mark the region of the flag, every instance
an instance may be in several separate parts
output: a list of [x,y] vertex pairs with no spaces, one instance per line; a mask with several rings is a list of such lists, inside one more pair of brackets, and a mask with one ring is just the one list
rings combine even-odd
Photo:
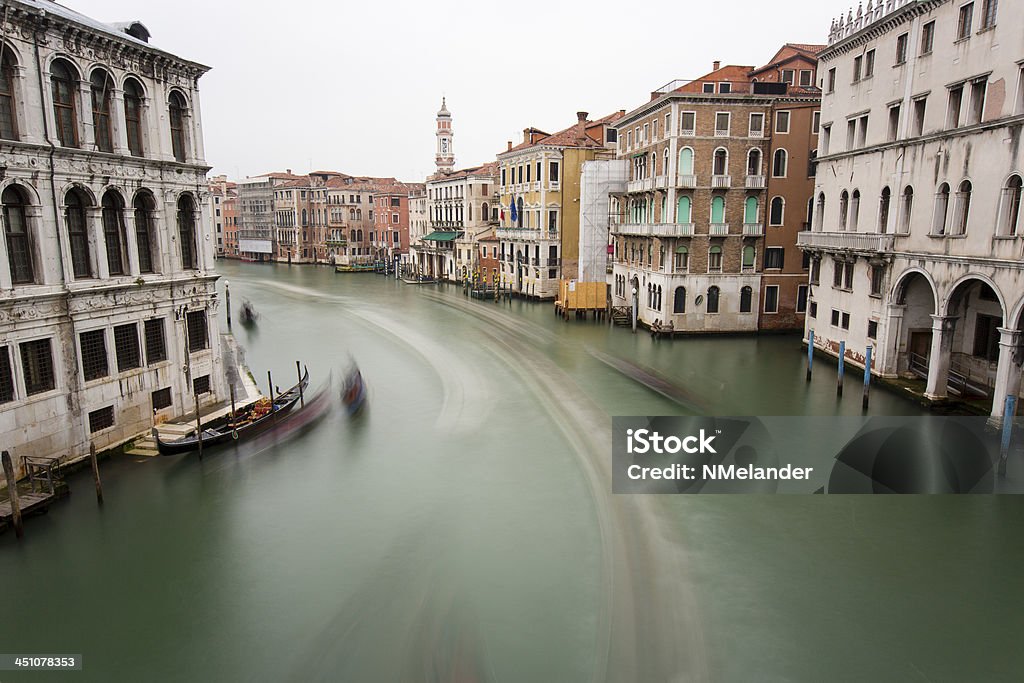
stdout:
[[518,214],[515,199],[513,195],[510,200],[510,220],[514,223],[518,222]]

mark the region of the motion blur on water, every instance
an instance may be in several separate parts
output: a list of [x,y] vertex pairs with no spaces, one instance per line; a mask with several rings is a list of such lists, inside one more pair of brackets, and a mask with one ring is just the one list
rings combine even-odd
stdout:
[[[334,370],[335,398],[349,357],[357,359],[366,387],[366,408],[350,419],[339,406],[294,434],[269,433],[252,442],[198,458],[115,459],[103,465],[106,506],[97,509],[87,473],[71,476],[72,497],[27,524],[24,542],[0,536],[0,575],[5,578],[6,610],[0,625],[0,652],[84,654],[80,681],[625,681],[1018,680],[1024,661],[1020,652],[1024,507],[1017,497],[613,496],[610,481],[610,415],[716,415],[860,414],[860,397],[836,399],[833,370],[823,362],[808,386],[797,336],[662,340],[594,323],[565,323],[552,315],[550,304],[470,300],[455,287],[410,286],[371,274],[336,274],[328,268],[222,263],[236,307],[247,298],[260,313],[259,325],[234,329],[258,382],[269,368],[280,386],[292,385],[296,359],[308,365],[314,388]],[[871,412],[917,415],[917,405],[875,389]],[[44,680],[45,674],[2,673],[0,681]]]

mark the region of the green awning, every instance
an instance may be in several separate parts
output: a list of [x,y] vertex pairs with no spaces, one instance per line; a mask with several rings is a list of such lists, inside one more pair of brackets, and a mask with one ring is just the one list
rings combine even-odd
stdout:
[[447,242],[455,240],[458,234],[458,231],[434,231],[422,238],[425,241]]

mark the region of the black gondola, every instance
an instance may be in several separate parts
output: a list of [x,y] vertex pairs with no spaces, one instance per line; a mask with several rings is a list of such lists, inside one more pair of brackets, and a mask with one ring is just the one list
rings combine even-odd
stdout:
[[[250,405],[203,425],[202,444],[204,449],[235,440],[240,441],[251,437],[274,425],[277,420],[288,414],[300,400],[309,383],[308,367],[300,382],[274,398],[272,407],[268,398],[261,399]],[[160,455],[177,455],[199,449],[199,442],[195,430],[174,441],[162,441],[155,427],[153,433]]]
[[256,324],[259,317],[259,315],[249,300],[245,300],[242,305],[239,316],[240,322],[246,327],[250,327]]

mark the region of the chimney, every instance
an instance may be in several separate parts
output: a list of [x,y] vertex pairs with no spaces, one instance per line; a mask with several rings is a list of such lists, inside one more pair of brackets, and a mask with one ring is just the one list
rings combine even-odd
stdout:
[[531,137],[531,128],[523,129],[523,143],[529,144],[532,142]]
[[286,172],[288,175],[292,175],[292,169],[288,168],[287,167]]
[[511,151],[513,146],[512,141],[507,141],[507,151]]
[[719,60],[715,60],[713,63],[713,70],[716,71],[720,68],[720,64],[721,64]]
[[578,122],[577,126],[578,130],[578,135],[580,139],[586,138],[586,127],[588,112],[579,111],[577,112]]

